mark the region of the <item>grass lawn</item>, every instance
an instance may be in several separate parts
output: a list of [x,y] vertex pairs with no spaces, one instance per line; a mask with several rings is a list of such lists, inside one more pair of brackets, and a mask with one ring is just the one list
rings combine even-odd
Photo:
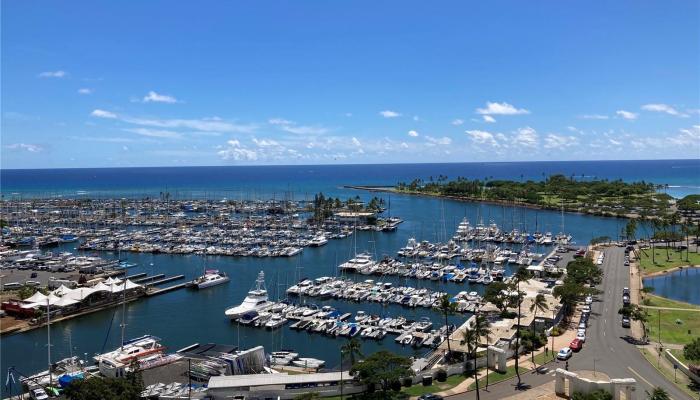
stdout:
[[[700,311],[687,311],[647,309],[648,315],[648,320],[646,327],[648,331],[648,335],[651,342],[657,342],[659,337],[659,315],[661,319],[661,339],[662,343],[687,344],[694,338],[700,335]],[[648,305],[660,307],[686,308],[693,309],[700,309],[700,306],[675,301],[657,296],[647,295],[646,299],[651,299]]]
[[683,352],[683,350],[679,349],[671,349],[670,352],[680,361],[687,366],[688,364],[688,360],[685,359]]
[[437,380],[433,380],[433,384],[430,386],[424,386],[420,383],[414,385],[408,388],[402,388],[403,392],[411,396],[418,396],[429,393],[434,393],[442,391],[447,390],[459,384],[467,378],[463,375],[454,375],[447,378],[446,382],[438,382]]
[[686,251],[681,252],[674,249],[669,249],[669,259],[667,259],[665,247],[656,247],[654,250],[655,257],[653,262],[651,248],[640,251],[640,264],[644,273],[653,273],[663,271],[680,266],[691,265],[700,265],[700,254],[691,251],[688,256],[688,261],[686,261]]
[[[506,372],[504,373],[494,371],[489,373],[488,376],[489,385],[497,383],[506,380],[510,379],[516,375],[515,368],[514,366],[508,366]],[[483,389],[486,385],[486,378],[479,378],[479,387]],[[520,367],[519,370],[522,375],[529,370],[523,367]],[[476,388],[476,384],[472,383],[468,389],[472,390]]]
[[[673,381],[675,385],[693,398],[697,397],[697,386],[693,386],[695,383],[688,384],[684,384],[680,381],[677,383],[674,382],[674,373],[672,370],[670,371],[665,368],[659,368],[658,365],[659,365],[657,357],[646,349],[640,349],[643,355],[649,363],[653,366],[672,383]],[[677,374],[682,374],[682,372],[678,371]]]
[[544,364],[553,360],[555,355],[551,352],[550,351],[547,355],[543,352],[535,356],[535,362],[537,366],[540,366]]

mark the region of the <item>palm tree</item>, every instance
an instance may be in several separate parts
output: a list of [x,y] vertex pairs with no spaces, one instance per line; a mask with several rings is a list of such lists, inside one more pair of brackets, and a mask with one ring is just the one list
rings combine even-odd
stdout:
[[[477,357],[477,350],[481,337],[487,336],[491,333],[489,321],[482,315],[480,315],[477,310],[474,328],[468,331],[472,332],[474,344],[471,352],[474,368],[474,373],[476,388],[476,396],[477,400],[480,399],[478,378]],[[488,379],[488,363],[487,365],[487,381]],[[469,341],[467,341],[468,349],[469,351]],[[465,341],[467,335],[465,331]]]
[[354,365],[356,362],[358,357],[364,357],[361,351],[361,342],[356,338],[352,338],[345,343],[341,348],[341,355],[348,355],[351,365]]
[[515,369],[518,380],[518,388],[521,384],[521,379],[519,371],[519,357],[520,335],[521,311],[521,307],[523,298],[522,293],[520,290],[520,285],[521,281],[527,281],[529,278],[529,274],[525,267],[520,267],[515,273],[513,277],[514,279],[516,294],[513,301],[517,302],[517,309],[516,342],[514,358],[515,356]]
[[[476,380],[476,386],[477,400],[479,397],[479,389],[477,372],[476,365],[476,358],[475,353],[478,346],[478,340],[476,330],[468,328],[464,330],[462,339],[467,347],[467,354],[472,355],[472,359],[474,363],[473,367],[475,380]],[[466,362],[469,358],[468,356],[465,360],[465,372],[467,371],[466,366]]]
[[438,309],[444,316],[445,326],[446,330],[447,340],[448,353],[446,358],[449,360],[451,356],[450,333],[448,320],[448,316],[454,313],[456,308],[456,304],[450,301],[449,295],[445,294],[440,300]]
[[664,389],[660,387],[657,387],[653,389],[651,393],[647,392],[649,396],[648,397],[649,400],[670,400],[670,396],[668,394]]
[[[544,311],[548,310],[548,304],[544,295],[542,294],[537,294],[533,301],[533,302],[530,306],[530,310],[533,314],[533,320],[532,324],[533,338],[535,334],[535,322],[537,311]],[[532,355],[532,362],[535,367],[537,367],[534,358],[534,348],[531,353]]]

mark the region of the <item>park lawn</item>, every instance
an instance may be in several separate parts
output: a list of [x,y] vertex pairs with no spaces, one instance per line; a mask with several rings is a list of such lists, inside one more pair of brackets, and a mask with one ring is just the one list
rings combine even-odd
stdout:
[[686,261],[686,252],[673,249],[669,249],[669,258],[667,259],[665,247],[655,247],[654,252],[655,256],[653,261],[651,248],[644,249],[640,251],[640,263],[643,273],[655,273],[682,266],[691,265],[700,265],[700,254],[693,252],[688,252],[688,261]]
[[539,354],[535,355],[535,362],[537,366],[540,366],[547,363],[554,360],[555,353],[550,352],[546,355],[543,351]]
[[681,349],[671,349],[670,352],[681,362],[687,366],[689,365],[688,360],[684,358],[683,350]]
[[415,384],[410,387],[406,388],[407,387],[401,388],[403,392],[411,396],[418,396],[429,393],[434,393],[439,392],[450,389],[464,381],[466,378],[465,376],[460,374],[461,375],[454,375],[447,378],[445,382],[438,382],[437,380],[433,380],[433,384],[430,386],[423,386],[421,383]]
[[[659,334],[659,318],[660,316],[661,338],[662,343],[686,344],[699,335],[700,335],[700,311],[663,310],[651,309],[646,309],[648,316],[648,321],[646,325],[650,342],[658,342]],[[650,305],[660,307],[700,309],[698,306],[675,301],[657,296],[649,295]]]
[[[692,380],[690,385],[679,382],[676,383],[674,377],[674,372],[670,371],[665,368],[660,368],[659,366],[657,357],[652,354],[647,349],[641,348],[639,349],[647,361],[671,382],[673,382],[680,389],[693,398],[697,395],[697,389],[693,385]],[[676,373],[681,374],[681,371]]]
[[[494,371],[489,373],[488,376],[489,385],[490,385],[510,379],[516,375],[515,368],[514,366],[508,366],[506,372],[503,373]],[[479,379],[479,388],[484,388],[486,385],[486,377],[484,377]],[[530,370],[523,367],[519,367],[520,375],[525,373]],[[472,390],[476,389],[476,385],[474,381],[469,387],[468,390]]]

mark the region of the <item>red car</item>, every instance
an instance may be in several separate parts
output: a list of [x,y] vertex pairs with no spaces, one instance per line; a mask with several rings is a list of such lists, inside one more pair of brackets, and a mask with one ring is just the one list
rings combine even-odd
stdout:
[[577,352],[581,350],[583,346],[583,342],[581,340],[577,339],[573,339],[570,343],[569,346],[573,351]]

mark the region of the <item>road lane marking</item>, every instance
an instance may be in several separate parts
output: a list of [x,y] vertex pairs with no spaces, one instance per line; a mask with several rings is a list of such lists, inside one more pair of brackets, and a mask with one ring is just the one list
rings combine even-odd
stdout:
[[628,366],[628,369],[633,373],[636,375],[651,387],[656,387],[652,384],[646,379],[633,369],[632,368]]

